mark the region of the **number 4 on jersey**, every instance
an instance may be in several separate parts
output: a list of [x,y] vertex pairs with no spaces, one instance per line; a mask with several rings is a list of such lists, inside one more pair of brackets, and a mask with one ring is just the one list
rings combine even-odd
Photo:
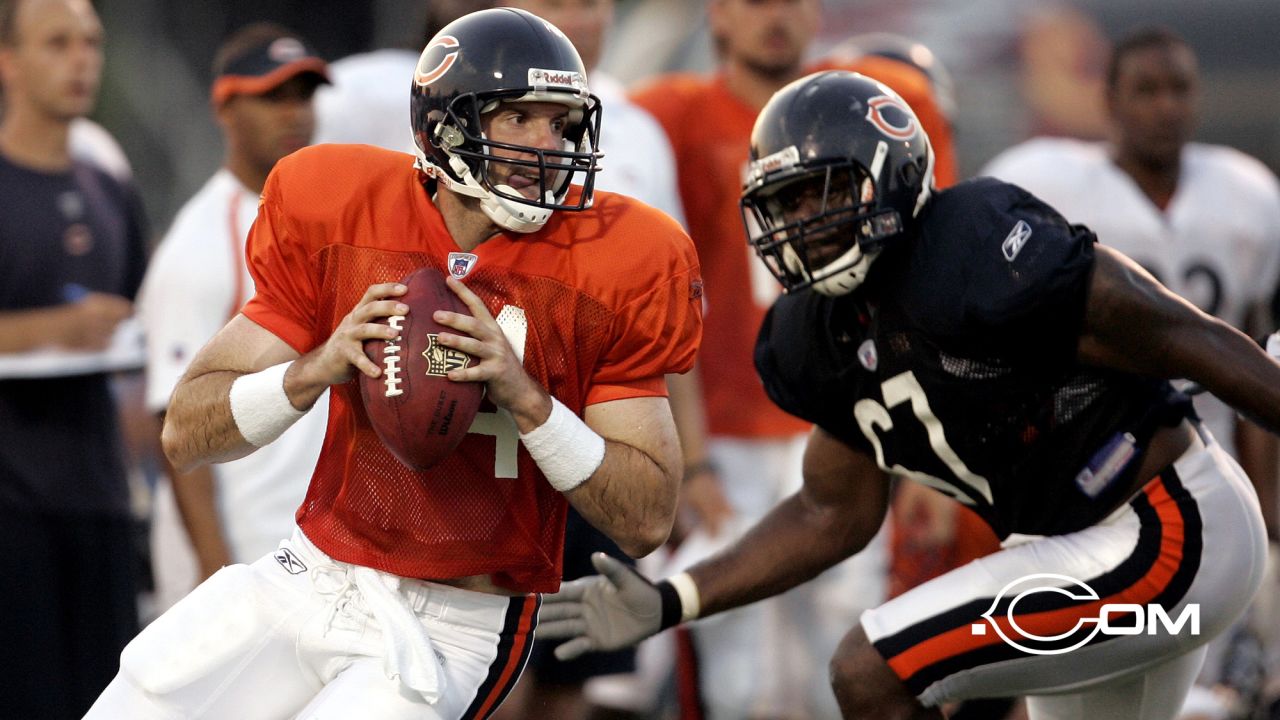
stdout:
[[[495,478],[516,478],[518,474],[517,458],[519,439],[518,429],[509,412],[501,407],[494,412],[478,412],[467,433],[495,436],[495,451],[494,474]],[[528,330],[528,325],[525,309],[516,306],[508,305],[503,307],[495,319],[522,365],[523,364]]]

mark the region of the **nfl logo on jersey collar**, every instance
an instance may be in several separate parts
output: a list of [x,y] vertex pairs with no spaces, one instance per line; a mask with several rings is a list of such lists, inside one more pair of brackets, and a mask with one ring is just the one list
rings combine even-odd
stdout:
[[878,355],[875,344],[873,339],[869,338],[861,343],[857,351],[857,356],[862,366],[869,371],[874,372],[878,366]]
[[450,252],[448,258],[448,269],[451,276],[460,280],[466,277],[475,266],[478,261],[478,257],[474,254],[461,252]]

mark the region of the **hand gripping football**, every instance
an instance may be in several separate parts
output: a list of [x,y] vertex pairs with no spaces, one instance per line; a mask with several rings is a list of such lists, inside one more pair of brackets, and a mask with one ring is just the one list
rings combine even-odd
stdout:
[[402,280],[409,290],[398,299],[411,309],[406,315],[386,318],[385,322],[402,332],[392,341],[368,340],[364,346],[365,354],[382,369],[382,374],[375,379],[361,373],[359,381],[364,405],[372,426],[383,443],[402,463],[416,470],[425,470],[439,462],[455,449],[467,432],[478,409],[483,393],[482,383],[450,381],[445,374],[450,370],[466,367],[475,362],[469,354],[438,344],[437,337],[440,332],[454,332],[433,320],[433,311],[440,309],[469,314],[462,302],[448,287],[443,276],[433,268],[420,268]]

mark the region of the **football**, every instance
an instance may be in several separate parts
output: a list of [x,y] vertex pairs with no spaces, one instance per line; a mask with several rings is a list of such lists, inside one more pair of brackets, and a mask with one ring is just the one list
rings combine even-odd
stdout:
[[406,315],[389,317],[382,321],[401,331],[400,335],[392,341],[370,340],[365,342],[365,354],[383,370],[379,377],[371,378],[361,372],[359,380],[363,403],[371,423],[381,441],[403,464],[416,470],[424,470],[436,464],[455,449],[467,432],[478,409],[483,395],[483,383],[453,382],[446,377],[448,371],[469,366],[474,360],[469,354],[437,344],[438,333],[453,331],[433,321],[433,311],[440,309],[469,314],[462,302],[448,287],[442,274],[431,268],[420,268],[401,281],[409,290],[399,299],[411,309]]

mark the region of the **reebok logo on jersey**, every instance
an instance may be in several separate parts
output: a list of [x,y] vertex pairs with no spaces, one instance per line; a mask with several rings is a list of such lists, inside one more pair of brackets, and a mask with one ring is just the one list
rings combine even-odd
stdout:
[[273,556],[276,561],[288,572],[292,575],[297,575],[307,571],[307,567],[302,562],[289,548],[280,548]]
[[1032,235],[1032,230],[1028,223],[1022,220],[1019,220],[1002,243],[1002,251],[1005,259],[1012,263]]

